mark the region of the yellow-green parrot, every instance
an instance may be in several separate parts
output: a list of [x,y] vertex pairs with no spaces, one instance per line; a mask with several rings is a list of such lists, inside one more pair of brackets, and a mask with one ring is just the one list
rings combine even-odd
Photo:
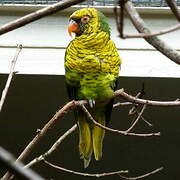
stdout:
[[[110,38],[110,28],[107,19],[104,14],[93,8],[84,8],[74,12],[70,17],[68,29],[69,34],[74,33],[75,37],[70,43],[67,48],[65,56],[65,75],[68,93],[71,100],[88,100],[87,109],[95,120],[99,123],[105,126],[107,125],[110,119],[113,103],[113,94],[116,87],[117,78],[118,78],[121,61],[114,43]],[[102,156],[102,148],[105,131],[101,128],[94,125],[80,107],[75,110],[75,116],[79,129],[79,150],[81,158],[84,160],[84,167],[86,168],[89,164],[93,153],[96,160],[100,160]]]

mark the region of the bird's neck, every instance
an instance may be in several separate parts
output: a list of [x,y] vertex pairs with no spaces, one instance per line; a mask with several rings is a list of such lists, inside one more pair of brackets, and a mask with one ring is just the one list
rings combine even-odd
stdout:
[[75,38],[74,41],[77,41],[79,45],[79,46],[91,48],[101,48],[105,46],[106,46],[107,43],[110,39],[110,37],[108,33],[101,31],[101,32],[86,34],[84,34],[80,36]]

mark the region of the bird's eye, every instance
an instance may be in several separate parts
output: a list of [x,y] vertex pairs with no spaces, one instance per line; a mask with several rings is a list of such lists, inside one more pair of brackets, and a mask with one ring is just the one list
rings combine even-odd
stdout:
[[86,23],[89,21],[90,17],[89,16],[85,16],[81,18],[81,22]]

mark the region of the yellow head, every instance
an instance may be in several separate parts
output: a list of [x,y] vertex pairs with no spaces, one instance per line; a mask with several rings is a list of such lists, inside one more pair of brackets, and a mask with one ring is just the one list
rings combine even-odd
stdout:
[[78,10],[73,13],[70,17],[70,24],[68,28],[68,31],[71,36],[71,34],[72,32],[76,34],[78,36],[83,35],[81,34],[86,34],[97,33],[101,31],[106,31],[104,32],[110,33],[110,29],[106,18],[102,13],[98,11],[94,8],[84,8],[79,10]]

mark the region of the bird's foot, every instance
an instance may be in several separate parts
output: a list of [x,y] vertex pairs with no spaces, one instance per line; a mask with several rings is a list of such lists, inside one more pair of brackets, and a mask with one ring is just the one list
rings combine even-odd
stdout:
[[92,109],[95,104],[95,100],[88,100],[89,105]]

